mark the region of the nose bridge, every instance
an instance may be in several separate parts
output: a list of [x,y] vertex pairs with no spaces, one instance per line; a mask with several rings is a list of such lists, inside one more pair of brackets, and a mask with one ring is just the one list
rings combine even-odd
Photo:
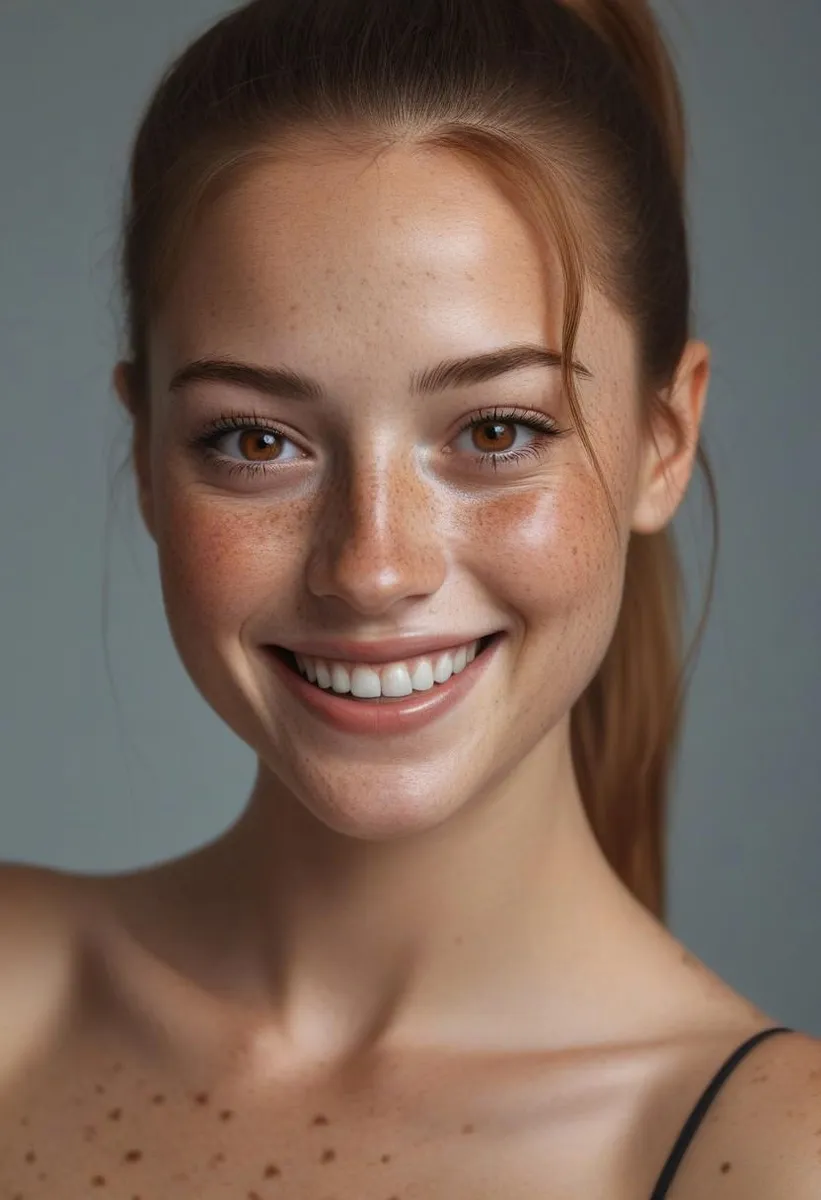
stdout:
[[432,491],[405,441],[404,446],[362,448],[350,454],[328,492],[318,520],[308,570],[308,586],[317,596],[337,596],[361,612],[378,613],[402,598],[430,594],[440,587],[444,576],[445,552],[441,543]]

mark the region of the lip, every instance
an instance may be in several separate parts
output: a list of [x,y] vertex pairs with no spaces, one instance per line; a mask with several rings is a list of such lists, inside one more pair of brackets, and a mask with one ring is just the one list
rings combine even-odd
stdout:
[[365,664],[378,664],[399,662],[429,653],[453,649],[482,639],[497,631],[487,630],[481,633],[463,635],[459,634],[431,635],[422,634],[408,635],[370,642],[349,639],[305,640],[281,646],[293,653],[323,659],[331,659],[342,662],[355,662]]
[[309,712],[334,729],[351,734],[385,737],[414,732],[450,712],[467,696],[489,667],[505,637],[500,632],[479,655],[458,674],[453,675],[446,683],[434,686],[431,691],[414,693],[406,698],[388,700],[352,700],[312,684],[289,666],[276,652],[276,647],[265,647],[267,657],[277,676]]

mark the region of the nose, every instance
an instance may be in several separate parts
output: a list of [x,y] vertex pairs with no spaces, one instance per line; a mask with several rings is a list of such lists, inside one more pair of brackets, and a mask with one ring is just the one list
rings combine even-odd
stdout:
[[402,600],[429,597],[441,587],[445,574],[446,556],[430,489],[413,465],[396,454],[351,464],[334,488],[329,489],[316,529],[307,569],[307,587],[316,598],[337,598],[362,615],[380,616]]

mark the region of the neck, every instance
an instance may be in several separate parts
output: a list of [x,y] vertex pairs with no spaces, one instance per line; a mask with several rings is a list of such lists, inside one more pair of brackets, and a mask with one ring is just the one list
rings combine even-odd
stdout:
[[374,1050],[429,1048],[456,1053],[486,1048],[564,1047],[608,1040],[642,1019],[641,997],[649,979],[658,983],[660,957],[677,945],[626,891],[607,864],[586,820],[566,741],[557,752],[541,751],[522,762],[516,773],[435,828],[390,842],[368,841],[340,834],[319,821],[262,766],[246,810],[226,834],[167,873],[174,881],[170,896],[154,888],[155,926],[173,909],[175,933],[164,932],[164,959],[218,1000],[220,1013],[248,1032],[251,1048],[262,1029],[266,1045],[276,1042],[278,1058],[300,1065],[361,1062]]

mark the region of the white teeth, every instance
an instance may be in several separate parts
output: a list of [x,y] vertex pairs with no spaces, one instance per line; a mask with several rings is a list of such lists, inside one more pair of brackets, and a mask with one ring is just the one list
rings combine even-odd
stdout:
[[330,671],[331,675],[331,685],[334,692],[340,694],[350,693],[351,687],[350,675],[344,666],[337,664],[333,664]]
[[434,685],[433,671],[430,662],[426,660],[422,660],[418,664],[411,677],[412,688],[416,691],[426,691],[431,689]]
[[361,664],[346,664],[318,659],[303,654],[295,655],[300,673],[312,683],[340,695],[351,694],[360,699],[374,699],[381,696],[395,698],[409,696],[415,691],[423,692],[448,681],[452,675],[460,673],[469,663],[473,662],[478,652],[479,640],[457,649],[413,660],[409,663],[389,663],[377,670]]
[[377,698],[382,694],[379,675],[370,668],[359,665],[354,668],[351,677],[351,693],[358,698]]
[[407,666],[397,664],[388,667],[381,672],[381,694],[387,697],[400,697],[410,695],[414,690]]
[[437,658],[433,666],[433,678],[436,683],[446,683],[453,673],[453,658],[451,654],[446,652]]

